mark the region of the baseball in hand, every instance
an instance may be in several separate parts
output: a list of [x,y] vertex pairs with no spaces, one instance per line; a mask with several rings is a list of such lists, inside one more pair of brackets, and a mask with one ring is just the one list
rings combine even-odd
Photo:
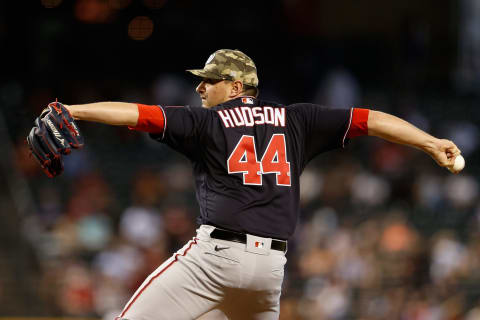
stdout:
[[454,164],[452,168],[452,172],[458,172],[462,170],[463,169],[465,165],[465,161],[462,155],[458,155],[455,159]]

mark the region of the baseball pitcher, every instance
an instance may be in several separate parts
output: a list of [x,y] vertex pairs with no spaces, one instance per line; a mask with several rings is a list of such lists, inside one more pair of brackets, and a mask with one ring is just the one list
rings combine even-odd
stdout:
[[127,126],[131,129],[148,132],[153,139],[169,146],[189,158],[193,167],[199,211],[197,235],[149,276],[130,299],[117,319],[140,320],[178,320],[195,319],[213,309],[218,309],[229,319],[278,319],[281,290],[289,238],[294,232],[299,210],[299,177],[309,161],[320,154],[336,148],[343,148],[349,139],[364,135],[376,136],[394,142],[417,148],[427,153],[441,166],[456,172],[453,168],[454,160],[461,152],[453,142],[431,136],[407,122],[389,114],[367,109],[331,109],[314,104],[300,103],[285,105],[258,99],[258,79],[255,63],[239,50],[222,49],[215,52],[208,59],[203,69],[187,70],[201,79],[196,90],[202,100],[202,107],[151,105],[115,102],[103,102],[80,105],[63,105],[57,102],[52,103],[36,121],[27,142],[49,177],[62,173],[62,157],[83,145],[83,140],[73,119]]

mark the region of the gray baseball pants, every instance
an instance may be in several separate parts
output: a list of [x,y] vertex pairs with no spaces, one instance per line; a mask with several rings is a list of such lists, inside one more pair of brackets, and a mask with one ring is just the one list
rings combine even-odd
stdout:
[[138,289],[127,304],[117,320],[182,320],[195,319],[214,309],[220,310],[225,319],[236,319],[275,320],[279,318],[280,297],[286,259],[284,252],[270,249],[268,239],[255,237],[254,241],[266,239],[264,248],[256,248],[251,245],[211,238],[210,234],[215,228],[208,225],[202,225],[197,231],[197,236],[154,271]]

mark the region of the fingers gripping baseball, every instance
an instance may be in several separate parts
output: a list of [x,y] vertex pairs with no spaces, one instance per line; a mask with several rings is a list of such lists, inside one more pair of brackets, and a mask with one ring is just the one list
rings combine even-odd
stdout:
[[464,165],[464,160],[459,149],[452,141],[444,139],[440,139],[437,143],[431,154],[434,160],[441,166],[446,168],[453,173],[458,173],[463,169]]
[[52,102],[47,108],[43,110],[40,116],[35,119],[34,126],[27,137],[27,142],[32,154],[48,177],[55,177],[63,172],[63,162],[62,155],[67,155],[71,152],[71,148],[81,148],[84,144],[83,138],[73,119],[67,109],[61,104],[57,102]]

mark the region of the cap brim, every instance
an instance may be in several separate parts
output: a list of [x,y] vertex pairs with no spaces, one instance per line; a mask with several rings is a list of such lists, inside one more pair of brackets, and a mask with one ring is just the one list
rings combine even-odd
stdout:
[[224,78],[215,73],[207,71],[206,71],[203,69],[193,69],[189,70],[186,70],[186,71],[191,73],[198,77],[212,79],[224,79]]

